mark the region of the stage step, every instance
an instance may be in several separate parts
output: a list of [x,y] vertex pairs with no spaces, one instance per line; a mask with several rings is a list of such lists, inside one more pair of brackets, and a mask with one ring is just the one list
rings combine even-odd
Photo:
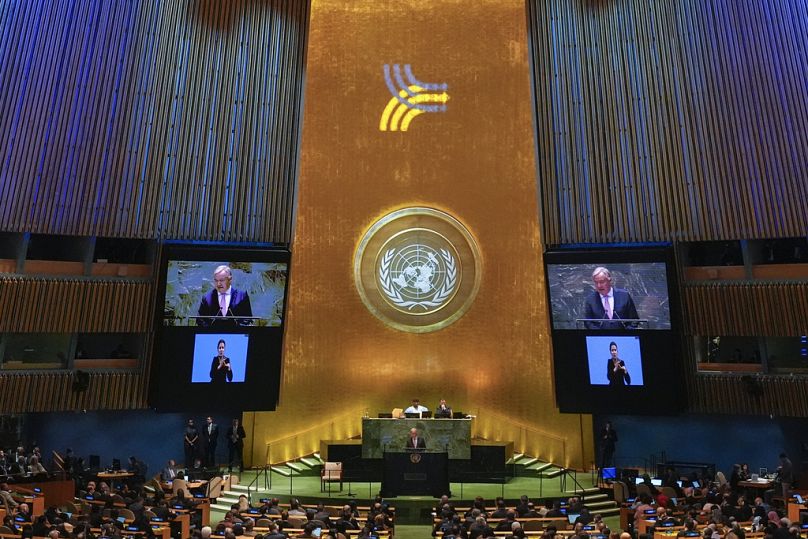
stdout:
[[523,466],[527,469],[530,469],[530,466],[532,466],[540,462],[539,459],[535,458],[526,458],[517,463],[518,465]]
[[275,465],[270,467],[271,471],[277,473],[282,476],[287,477],[296,476],[301,474],[295,470],[294,470],[286,465]]
[[527,467],[527,469],[540,473],[548,469],[553,467],[553,463],[541,462],[540,461]]
[[299,460],[310,468],[315,468],[322,465],[323,461],[319,457],[312,456],[308,457],[303,457]]
[[608,495],[604,493],[600,492],[593,494],[588,494],[583,497],[583,501],[588,505],[592,503],[595,503],[607,501],[611,502]]
[[[586,488],[574,490],[567,490],[564,495],[573,496],[581,496],[585,497],[591,494],[596,494],[600,492],[600,489],[597,487],[589,487],[591,488]],[[568,488],[572,482],[570,479],[567,484]]]
[[525,454],[518,453],[514,453],[510,459],[505,463],[509,465],[512,464],[518,464],[519,460],[523,458]]
[[247,484],[238,484],[236,485],[232,485],[230,491],[223,491],[226,493],[231,492],[237,496],[241,494],[247,494],[251,492],[255,492],[259,489],[255,484],[251,487]]
[[602,509],[614,508],[616,506],[614,501],[609,500],[607,501],[589,502],[585,502],[585,506],[589,508],[592,513],[597,512]]
[[548,479],[556,478],[564,473],[563,469],[551,466],[551,467],[545,469],[539,473],[539,476]]
[[306,470],[312,469],[310,467],[300,462],[289,461],[291,462],[285,462],[285,466],[301,474]]

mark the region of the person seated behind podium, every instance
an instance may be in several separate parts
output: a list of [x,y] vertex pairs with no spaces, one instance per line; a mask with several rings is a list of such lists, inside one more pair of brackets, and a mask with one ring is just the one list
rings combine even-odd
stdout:
[[435,418],[452,418],[452,409],[447,403],[445,399],[441,399],[439,404],[436,408],[434,415]]
[[250,319],[238,319],[239,316],[246,317],[253,317],[249,296],[246,291],[239,290],[231,286],[232,280],[232,272],[230,267],[226,265],[220,265],[214,271],[214,288],[203,296],[198,309],[199,318],[196,319],[196,324],[203,327],[227,325],[232,326],[250,326],[254,322]]
[[596,267],[592,274],[593,290],[586,296],[584,318],[591,319],[585,323],[586,329],[636,329],[638,326],[636,322],[620,322],[623,320],[639,318],[635,305],[629,293],[623,289],[613,288],[611,273],[606,267]]
[[406,443],[406,449],[426,449],[426,446],[424,438],[419,436],[416,428],[412,428],[410,431],[410,435]]
[[428,411],[428,408],[420,404],[419,398],[418,400],[417,398],[412,400],[411,406],[404,410],[404,414],[416,414],[414,413],[420,414]]
[[165,468],[162,469],[161,476],[162,480],[166,482],[173,481],[178,475],[178,471],[176,465],[175,459],[169,459]]

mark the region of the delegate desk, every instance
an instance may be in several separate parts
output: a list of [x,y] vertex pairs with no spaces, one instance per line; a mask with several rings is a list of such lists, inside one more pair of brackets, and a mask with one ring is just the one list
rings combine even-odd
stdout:
[[438,498],[445,494],[449,496],[448,459],[448,452],[428,452],[420,450],[402,452],[385,452],[381,493],[382,497],[392,497],[400,495],[429,495]]
[[448,452],[448,459],[471,459],[471,419],[457,419],[363,418],[362,425],[362,459],[381,459],[386,451],[398,451],[404,449],[411,428],[417,428],[420,436],[424,438],[428,449]]

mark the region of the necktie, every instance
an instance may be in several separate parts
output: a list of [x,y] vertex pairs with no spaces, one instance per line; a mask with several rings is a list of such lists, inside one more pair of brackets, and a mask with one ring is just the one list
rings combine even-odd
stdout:
[[610,305],[608,296],[604,296],[602,297],[604,308],[605,314],[608,319],[612,319],[612,313]]
[[226,304],[226,299],[225,294],[220,294],[220,311],[222,316],[226,316],[227,307]]

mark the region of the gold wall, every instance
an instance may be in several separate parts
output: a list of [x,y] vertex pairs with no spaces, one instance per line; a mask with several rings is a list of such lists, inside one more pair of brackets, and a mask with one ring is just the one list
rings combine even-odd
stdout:
[[[365,1],[316,0],[312,3],[307,57],[303,136],[281,399],[277,412],[244,415],[251,438],[251,463],[277,462],[319,449],[319,440],[358,435],[361,414],[405,405],[416,395],[431,408],[443,396],[457,409],[476,414],[475,434],[490,439],[514,440],[516,450],[568,465],[583,466],[592,461],[591,417],[559,414],[554,404],[551,356],[544,275],[542,268],[525,6],[523,0]],[[361,302],[353,280],[353,256],[359,240],[372,223],[392,210],[415,205],[440,209],[460,220],[476,238],[482,257],[482,281],[477,298],[465,316],[447,328],[426,335],[394,331],[372,315]],[[383,65],[409,64],[418,80],[448,84],[447,111],[418,115],[405,133],[379,130],[380,116],[391,95],[385,84]]]

